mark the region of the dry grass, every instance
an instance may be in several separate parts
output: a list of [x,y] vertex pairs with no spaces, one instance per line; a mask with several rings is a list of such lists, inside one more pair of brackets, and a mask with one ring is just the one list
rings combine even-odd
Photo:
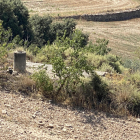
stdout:
[[104,38],[110,41],[108,47],[110,47],[112,49],[111,53],[115,54],[124,58],[128,58],[127,57],[131,58],[136,57],[136,50],[139,48],[140,44],[140,31],[139,33],[140,25],[138,24],[140,21],[140,19],[134,19],[125,21],[107,22],[95,22],[89,21],[91,22],[81,21],[77,21],[77,28],[81,29],[85,32],[89,34],[90,38],[93,42],[98,38]]
[[[93,22],[79,21],[78,24],[77,28],[83,29],[83,31],[89,33],[91,41],[95,41],[97,37],[98,38],[105,38],[109,40],[110,42],[108,46],[112,48],[112,52],[110,53],[116,54],[120,56],[127,57],[135,57],[135,51],[140,45],[140,35],[139,31],[140,25],[138,24],[139,20],[140,19],[135,19],[133,20],[117,22],[106,22],[108,23],[100,22]],[[74,0],[70,1],[66,1],[58,0],[59,1],[52,0],[51,2],[48,0],[37,1],[33,0],[27,1],[23,0],[24,4],[29,8],[30,14],[33,14],[37,13],[41,15],[48,14],[55,16],[77,15],[82,14],[91,14],[101,12],[109,11],[122,10],[131,8],[136,7],[140,4],[138,0],[129,0],[121,1],[123,0],[116,1],[108,0],[108,2],[105,0],[100,1],[86,0],[87,1],[83,0],[78,1]]]
[[36,88],[35,83],[31,78],[28,77],[30,76],[22,75],[18,80],[18,84],[19,82],[18,86],[18,90],[19,92],[24,93],[28,95],[29,95],[34,92],[35,92]]
[[66,0],[46,0],[42,0],[38,1],[34,0],[30,0],[26,1],[27,0],[22,0],[24,3],[28,8],[31,14],[35,14],[36,13],[41,14],[39,15],[49,14],[53,16],[58,16],[75,15],[90,14],[102,12],[110,12],[114,11],[123,10],[136,7],[139,5],[139,1],[133,0],[99,0],[101,1],[93,0],[70,0],[72,1]]
[[[111,54],[112,53],[125,58],[128,57],[132,58],[136,56],[135,52],[140,45],[140,34],[139,30],[140,26],[138,23],[140,22],[140,19],[132,19],[134,20],[125,21],[111,22],[107,22],[77,21],[78,25],[77,24],[77,28],[81,29],[85,32],[89,34],[90,38],[93,42],[98,38],[104,38],[109,40],[109,47],[112,48]],[[35,14],[44,15],[49,14],[52,16],[63,16],[88,14],[92,14],[102,12],[109,12],[128,9],[132,8],[137,7],[140,5],[140,1],[138,0],[107,0],[109,1],[103,0],[99,1],[95,0],[78,0],[80,1],[74,0],[69,1],[67,0],[50,0],[52,1],[46,0],[42,0],[38,1],[34,0],[30,0],[26,1],[27,0],[22,0],[29,10],[30,14]]]
[[37,89],[36,90],[35,82],[31,79],[30,78],[28,75],[20,75],[14,76],[4,72],[0,71],[0,88],[1,90],[5,90],[9,92],[14,92],[14,93],[18,92],[16,93],[20,92],[22,94],[31,96],[31,95],[36,93]]

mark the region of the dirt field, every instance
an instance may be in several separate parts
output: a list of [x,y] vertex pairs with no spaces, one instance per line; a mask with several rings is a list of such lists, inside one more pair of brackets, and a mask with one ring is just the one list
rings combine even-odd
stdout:
[[132,58],[136,56],[136,52],[137,50],[140,46],[140,18],[138,19],[134,19],[125,21],[111,22],[94,22],[78,21],[77,24],[78,22],[77,28],[81,29],[85,32],[89,34],[90,38],[90,40],[94,41],[98,38],[104,38],[110,41],[108,46],[113,49],[112,50],[111,53],[116,54],[124,58],[124,57],[128,57]]
[[52,15],[53,16],[58,16],[74,15],[87,14],[91,14],[100,12],[122,10],[136,7],[139,5],[138,1],[134,0],[99,0],[101,1],[95,0],[22,0],[24,3],[28,8],[31,14],[33,14],[37,13],[41,15],[48,14]]

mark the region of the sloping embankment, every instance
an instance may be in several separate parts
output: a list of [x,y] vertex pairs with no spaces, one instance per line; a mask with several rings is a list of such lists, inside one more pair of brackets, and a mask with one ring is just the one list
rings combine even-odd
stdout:
[[72,16],[58,17],[58,19],[66,18],[81,19],[89,21],[98,21],[102,22],[113,21],[118,21],[127,20],[135,18],[140,18],[140,10],[138,7],[137,9],[133,9],[122,11],[116,12],[102,13],[91,15],[86,14],[84,15],[76,15]]

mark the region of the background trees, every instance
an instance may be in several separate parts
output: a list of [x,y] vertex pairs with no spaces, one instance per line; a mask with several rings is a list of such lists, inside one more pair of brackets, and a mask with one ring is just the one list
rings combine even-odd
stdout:
[[2,24],[5,29],[11,28],[13,36],[12,35],[13,39],[16,35],[19,35],[21,39],[28,40],[30,41],[32,36],[31,33],[30,27],[28,19],[29,19],[29,15],[28,10],[23,4],[20,0],[1,0],[0,3],[0,18],[3,22],[3,24]]

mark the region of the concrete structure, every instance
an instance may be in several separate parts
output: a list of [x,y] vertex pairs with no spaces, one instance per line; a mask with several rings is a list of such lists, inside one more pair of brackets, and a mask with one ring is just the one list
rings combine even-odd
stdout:
[[20,72],[23,73],[26,71],[26,52],[22,51],[18,51],[14,52],[14,71]]

